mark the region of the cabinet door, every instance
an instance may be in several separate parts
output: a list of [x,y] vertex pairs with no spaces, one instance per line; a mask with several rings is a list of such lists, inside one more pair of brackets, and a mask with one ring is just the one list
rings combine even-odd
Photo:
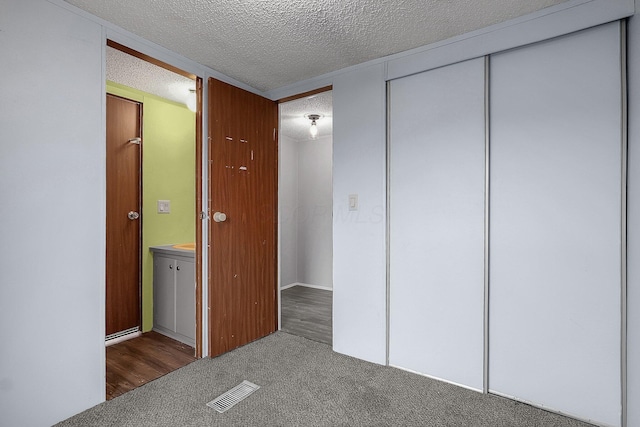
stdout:
[[176,332],[189,338],[195,341],[195,265],[193,262],[178,260],[176,263],[176,284],[175,299],[176,321]]
[[173,331],[175,330],[175,290],[174,286],[175,276],[175,262],[173,259],[156,255],[154,259],[154,325]]

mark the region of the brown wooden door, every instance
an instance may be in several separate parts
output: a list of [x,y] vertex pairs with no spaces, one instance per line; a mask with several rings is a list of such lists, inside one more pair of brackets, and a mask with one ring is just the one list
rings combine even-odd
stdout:
[[140,204],[141,130],[141,104],[133,101],[107,94],[106,161],[107,176],[106,182],[106,336],[140,326]]
[[[274,332],[277,324],[276,278],[277,180],[277,103],[214,79],[209,79],[209,146],[210,280],[209,304],[210,356],[216,356]],[[226,220],[216,223],[215,212],[225,213]]]

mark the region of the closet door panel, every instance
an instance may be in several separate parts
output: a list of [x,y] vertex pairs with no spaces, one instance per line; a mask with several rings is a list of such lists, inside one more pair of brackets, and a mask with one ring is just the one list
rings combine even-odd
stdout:
[[617,22],[560,38],[491,56],[490,261],[490,318],[489,386],[491,391],[581,418],[611,425],[620,424],[621,214],[621,105],[620,30]]
[[396,80],[390,83],[390,176],[390,337],[389,360],[392,365],[475,389],[483,388],[484,232],[485,122],[484,108],[485,102],[484,57]]

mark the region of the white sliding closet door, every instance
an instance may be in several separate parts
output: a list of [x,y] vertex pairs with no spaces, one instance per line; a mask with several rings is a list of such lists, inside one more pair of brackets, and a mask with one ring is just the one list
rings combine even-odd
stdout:
[[613,23],[560,38],[491,56],[490,245],[490,280],[489,385],[490,391],[602,424],[619,425],[621,408],[621,113],[621,78],[620,23]]
[[484,210],[485,178],[485,88],[484,57],[395,80],[390,83],[390,189],[390,337],[389,360],[391,365],[479,390],[483,387]]

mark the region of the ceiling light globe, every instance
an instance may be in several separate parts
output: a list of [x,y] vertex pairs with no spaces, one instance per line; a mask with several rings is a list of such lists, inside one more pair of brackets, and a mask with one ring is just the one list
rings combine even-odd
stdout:
[[185,104],[188,109],[193,112],[196,112],[197,107],[197,103],[196,94],[194,89],[190,89]]

